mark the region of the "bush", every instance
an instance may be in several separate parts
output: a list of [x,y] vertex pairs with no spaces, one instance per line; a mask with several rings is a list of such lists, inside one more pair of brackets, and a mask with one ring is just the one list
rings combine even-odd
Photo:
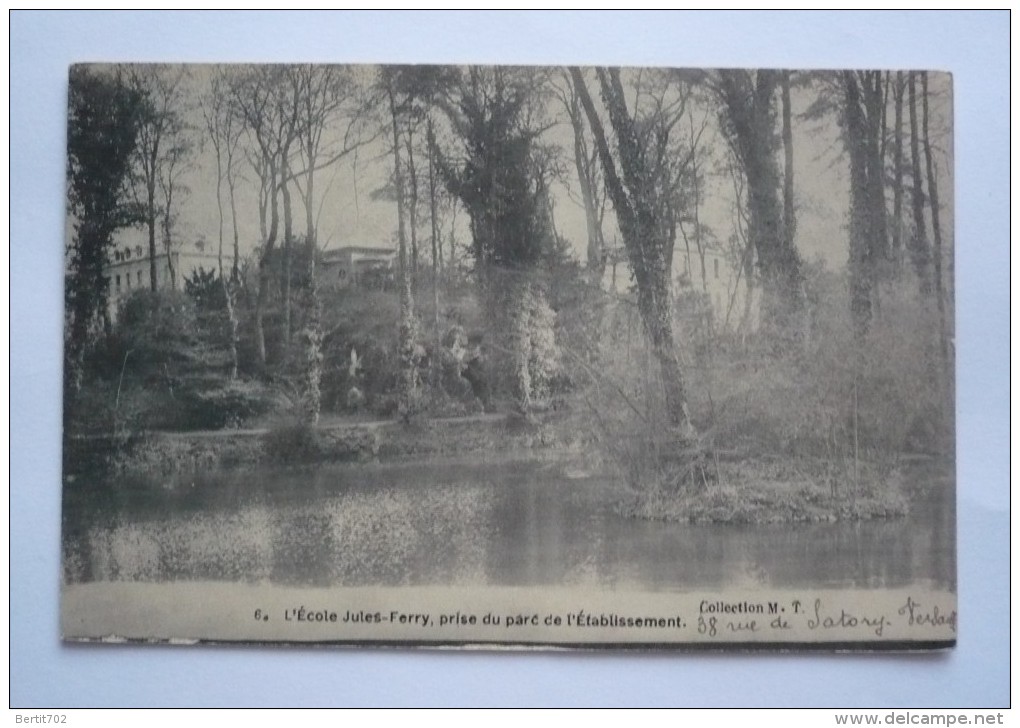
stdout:
[[319,433],[313,426],[304,422],[287,422],[274,427],[265,435],[265,447],[267,456],[272,460],[282,464],[315,462],[324,456],[324,446]]
[[241,426],[247,421],[267,413],[279,406],[278,397],[264,385],[256,381],[224,380],[216,379],[210,382],[192,384],[181,393],[184,420],[190,429],[220,429],[228,427],[236,428]]

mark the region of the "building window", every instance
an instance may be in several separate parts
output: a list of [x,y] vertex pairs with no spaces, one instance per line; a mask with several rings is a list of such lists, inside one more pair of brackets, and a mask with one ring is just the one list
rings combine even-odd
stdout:
[[137,245],[135,249],[136,254],[138,258],[142,257],[142,247],[141,245]]
[[714,259],[714,275],[716,279],[718,279],[720,274],[720,272],[719,259]]
[[141,270],[140,269],[137,273],[137,283],[140,287],[142,284],[142,278],[143,274]]
[[121,286],[121,277],[118,273],[115,278],[116,284],[116,288],[119,290]]
[[131,278],[130,273],[125,274],[125,280],[126,286],[129,290],[131,287]]

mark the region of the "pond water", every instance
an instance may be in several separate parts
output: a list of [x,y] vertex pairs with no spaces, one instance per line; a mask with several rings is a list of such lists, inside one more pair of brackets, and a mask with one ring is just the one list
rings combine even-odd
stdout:
[[[618,485],[603,477],[577,477],[558,462],[507,459],[335,465],[304,469],[220,472],[156,482],[129,480],[99,484],[68,485],[64,504],[63,575],[65,582],[213,580],[307,586],[424,585],[581,585],[666,591],[712,588],[863,588],[917,585],[955,589],[955,511],[951,480],[921,484],[929,495],[915,502],[908,518],[865,522],[767,526],[692,525],[626,518],[617,513]],[[932,478],[930,469],[908,472],[908,478]]]

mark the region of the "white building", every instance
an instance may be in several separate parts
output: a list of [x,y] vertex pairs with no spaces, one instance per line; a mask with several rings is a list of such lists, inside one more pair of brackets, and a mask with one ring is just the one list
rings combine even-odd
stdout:
[[[109,304],[111,319],[115,318],[121,300],[132,291],[140,288],[147,289],[151,288],[150,271],[150,260],[148,244],[125,239],[118,240],[111,252],[104,273],[109,282]],[[212,246],[202,236],[190,242],[181,241],[174,244],[169,256],[162,243],[157,245],[156,266],[157,289],[183,289],[185,280],[191,277],[196,270],[218,271],[218,257]],[[173,271],[171,276],[171,260]]]

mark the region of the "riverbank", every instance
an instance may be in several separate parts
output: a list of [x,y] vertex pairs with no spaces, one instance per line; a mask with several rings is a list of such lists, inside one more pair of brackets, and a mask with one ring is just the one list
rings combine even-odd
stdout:
[[223,469],[352,462],[384,461],[475,453],[558,449],[576,450],[584,446],[578,429],[565,424],[566,414],[550,413],[525,423],[503,415],[489,414],[423,421],[409,424],[392,421],[333,423],[317,427],[289,422],[272,428],[186,432],[147,432],[121,436],[70,437],[65,444],[64,478],[71,481],[84,476],[107,475],[169,475]]
[[[259,429],[194,432],[150,432],[129,437],[71,438],[65,454],[65,477],[67,484],[110,477],[187,478],[193,473],[266,467],[301,467],[350,462],[428,462],[458,457],[514,453],[530,459],[555,458],[569,480],[612,471],[612,463],[603,459],[597,444],[584,440],[583,429],[568,413],[550,412],[526,423],[496,413],[426,421],[408,425],[392,421],[333,422],[317,427],[295,424]],[[629,491],[621,485],[617,512],[626,517],[698,524],[752,524],[817,523],[899,518],[905,516],[916,493],[905,487],[898,463],[859,463],[855,472],[851,465],[820,458],[729,453],[714,462],[716,477],[699,488],[668,489],[653,482],[667,480],[648,471],[649,486]],[[926,480],[932,488],[953,485],[952,469],[932,460]]]

